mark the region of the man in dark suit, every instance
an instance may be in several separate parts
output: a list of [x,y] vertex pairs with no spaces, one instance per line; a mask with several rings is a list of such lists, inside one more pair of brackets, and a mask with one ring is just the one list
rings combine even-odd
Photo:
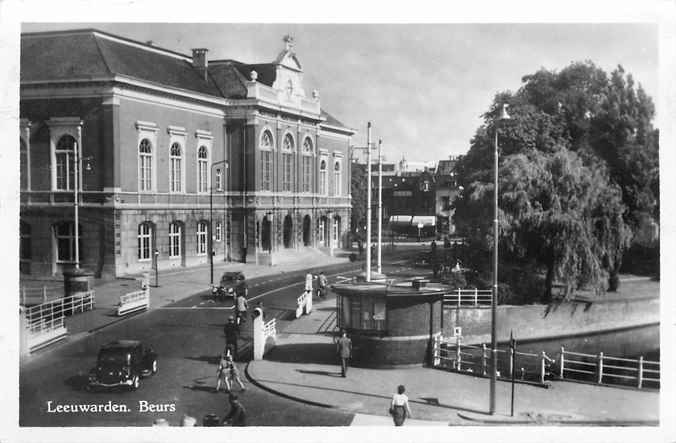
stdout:
[[341,361],[341,373],[342,377],[346,377],[346,375],[348,368],[348,361],[351,357],[352,351],[352,344],[351,340],[347,335],[346,331],[343,329],[341,332],[341,336],[337,343],[337,349],[338,355]]

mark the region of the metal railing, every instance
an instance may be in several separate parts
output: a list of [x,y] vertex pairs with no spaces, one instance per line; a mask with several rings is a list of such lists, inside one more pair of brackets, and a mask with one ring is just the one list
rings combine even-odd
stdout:
[[558,359],[559,371],[558,375],[560,379],[583,379],[592,380],[599,384],[630,384],[640,389],[647,383],[652,387],[660,387],[660,362],[647,360],[641,356],[637,359],[633,359],[609,356],[601,352],[597,355],[568,351],[561,347]]
[[95,304],[95,290],[76,293],[70,296],[53,300],[48,302],[26,308],[25,313],[29,326],[35,323],[40,323],[68,315],[87,311],[93,309]]
[[274,318],[264,324],[263,329],[263,333],[265,340],[269,337],[276,337],[276,319]]
[[465,307],[490,307],[492,298],[492,290],[466,289],[457,289],[444,295],[444,304],[448,306]]
[[[590,354],[568,351],[562,347],[558,355],[552,358],[543,351],[539,353],[515,352],[510,348],[498,349],[498,375],[511,377],[513,373],[518,380],[533,380],[543,384],[549,379],[577,381],[590,381],[600,384],[634,386],[640,389],[647,385],[651,387],[660,387],[660,362],[647,360],[642,357],[634,359],[597,354]],[[444,369],[487,376],[491,371],[490,348],[485,345],[463,345],[459,339],[451,340],[437,337],[434,344],[433,359],[433,366]]]
[[128,293],[120,296],[120,300],[116,312],[118,316],[125,315],[129,313],[147,309],[149,308],[150,296],[149,288],[147,286],[146,288]]
[[[439,337],[435,340],[434,353],[434,366],[450,370],[488,376],[491,370],[490,348],[485,345],[462,345],[459,340],[452,342]],[[513,374],[519,380],[536,381],[544,385],[547,378],[553,376],[552,365],[556,360],[546,355],[544,351],[540,353],[515,352],[510,348],[497,350],[498,358],[498,377],[507,377],[511,378]]]

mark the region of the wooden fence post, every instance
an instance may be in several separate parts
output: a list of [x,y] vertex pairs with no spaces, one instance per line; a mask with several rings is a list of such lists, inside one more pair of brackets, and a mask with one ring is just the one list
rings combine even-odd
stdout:
[[487,360],[486,355],[486,345],[484,344],[482,344],[482,375],[484,375],[485,376],[487,372],[486,369]]
[[461,359],[460,340],[460,336],[456,337],[456,369],[457,371],[461,371]]
[[597,383],[600,384],[602,383],[603,373],[603,352],[600,352],[598,356],[597,369]]
[[512,379],[514,375],[514,359],[515,355],[514,348],[512,347],[510,347],[510,355],[509,370],[509,374]]
[[638,362],[638,388],[640,389],[642,388],[643,378],[643,356],[640,356]]
[[545,378],[545,368],[546,358],[545,353],[543,350],[541,353],[540,376],[540,381],[543,385],[544,384]]
[[560,363],[559,374],[559,378],[562,379],[564,378],[564,373],[565,359],[564,355],[565,353],[563,345],[560,350]]

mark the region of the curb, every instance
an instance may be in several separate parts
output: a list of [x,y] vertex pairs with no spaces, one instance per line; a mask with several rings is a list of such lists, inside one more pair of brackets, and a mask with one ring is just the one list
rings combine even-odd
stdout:
[[515,419],[507,418],[503,419],[495,418],[479,418],[463,412],[458,412],[457,415],[462,419],[477,423],[489,425],[534,425],[538,426],[557,425],[580,426],[605,426],[609,427],[614,426],[659,426],[659,420],[617,420],[575,419],[565,420],[567,419],[551,420],[523,419]]
[[271,388],[259,382],[254,378],[250,375],[249,368],[251,362],[248,362],[245,369],[245,374],[248,380],[254,385],[264,390],[284,398],[288,399],[312,406],[316,406],[329,409],[340,409],[336,407],[336,406],[304,399],[302,398],[293,396]]

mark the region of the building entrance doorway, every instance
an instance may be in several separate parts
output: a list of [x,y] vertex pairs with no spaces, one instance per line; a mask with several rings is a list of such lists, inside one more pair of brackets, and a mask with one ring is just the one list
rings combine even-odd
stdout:
[[287,214],[284,219],[283,226],[283,242],[284,248],[292,248],[292,240],[293,224],[291,216]]
[[303,220],[303,242],[304,246],[311,246],[311,220],[309,215],[306,215]]

